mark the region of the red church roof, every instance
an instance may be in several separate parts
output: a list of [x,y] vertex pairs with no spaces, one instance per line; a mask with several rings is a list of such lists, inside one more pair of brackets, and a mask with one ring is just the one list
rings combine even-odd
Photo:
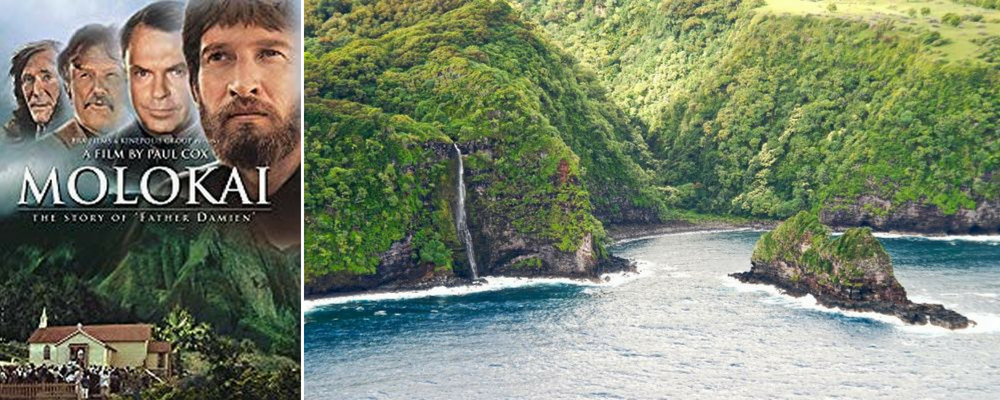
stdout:
[[161,341],[153,341],[148,344],[147,353],[170,353],[171,349],[171,345],[169,342]]
[[[111,325],[85,325],[80,328],[85,333],[98,340],[106,343],[113,342],[142,342],[151,340],[152,336],[152,325],[146,324],[115,324]],[[28,339],[28,343],[57,343],[76,333],[79,326],[55,326],[57,327],[37,328]]]

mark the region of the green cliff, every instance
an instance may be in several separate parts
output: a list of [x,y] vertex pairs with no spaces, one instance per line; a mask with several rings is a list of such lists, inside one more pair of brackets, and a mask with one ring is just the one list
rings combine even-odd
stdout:
[[[595,215],[612,220],[656,220],[661,205],[641,164],[649,158],[640,134],[621,111],[608,102],[602,89],[567,56],[539,36],[537,29],[521,19],[506,3],[485,1],[456,2],[320,1],[307,3],[306,46],[307,115],[306,272],[307,287],[338,288],[368,286],[344,283],[352,277],[377,274],[386,275],[403,268],[410,278],[456,271],[466,277],[467,266],[454,228],[455,142],[465,155],[469,223],[481,265],[503,269],[527,258],[539,259],[554,275],[589,275],[603,256],[603,227]],[[395,264],[385,261],[394,243],[402,254]],[[379,265],[400,264],[391,271],[377,271]]]
[[297,359],[299,345],[300,275],[298,250],[283,252],[256,242],[245,229],[207,225],[196,229],[192,226],[149,224],[141,227],[143,232],[129,242],[130,250],[108,275],[101,277],[94,291],[114,305],[144,321],[161,321],[175,306],[189,310],[197,320],[209,322],[218,334],[252,340],[267,352]]
[[[832,11],[825,2],[797,1],[675,0],[653,1],[615,0],[517,0],[524,15],[538,22],[554,41],[595,72],[615,103],[650,127],[644,138],[657,163],[655,184],[677,193],[677,206],[704,212],[778,218],[787,218],[802,210],[820,211],[825,223],[927,232],[996,232],[1000,227],[996,213],[1000,191],[999,73],[1000,13],[994,10],[947,2],[891,1],[840,3]],[[940,21],[948,14],[958,17],[957,27]]]
[[843,235],[831,238],[831,232],[814,214],[800,212],[780,225],[774,230],[763,235],[756,244],[751,259],[754,264],[770,264],[793,265],[800,267],[783,270],[783,277],[796,282],[807,276],[822,283],[846,287],[861,287],[864,282],[875,282],[884,283],[886,290],[902,289],[894,279],[889,256],[878,241],[867,228],[855,228],[847,230]]
[[306,2],[306,294],[369,289],[400,281],[447,283],[471,275],[454,227],[455,144],[465,156],[468,218],[478,262],[490,273],[587,276],[606,258],[604,226],[656,223],[694,214],[728,218],[788,218],[805,209],[829,225],[933,233],[1000,233],[1000,52],[1000,11],[959,3],[877,1],[836,6],[801,0],[749,1],[721,0],[565,0],[465,1],[314,0]]
[[64,325],[114,323],[158,323],[175,307],[190,310],[198,321],[210,324],[214,334],[239,340],[248,339],[263,353],[296,360],[299,352],[300,278],[299,255],[297,251],[284,252],[259,244],[243,229],[208,225],[156,224],[64,224],[54,225],[33,222],[29,212],[0,219],[6,228],[0,235],[0,340],[24,341],[36,327],[43,308],[47,309],[50,325]]
[[867,228],[854,228],[837,237],[831,237],[831,232],[814,214],[800,212],[760,238],[755,246],[751,260],[752,266],[750,271],[730,275],[743,282],[774,285],[786,293],[795,296],[811,295],[824,306],[849,310],[876,312],[896,316],[910,324],[933,324],[952,329],[960,329],[976,324],[964,317],[939,305],[913,303],[907,299],[906,291],[895,278],[890,257],[881,244]]

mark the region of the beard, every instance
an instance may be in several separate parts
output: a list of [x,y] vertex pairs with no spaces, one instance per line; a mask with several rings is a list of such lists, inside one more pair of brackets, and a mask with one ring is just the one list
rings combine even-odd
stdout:
[[[265,166],[272,166],[291,152],[298,143],[301,124],[299,117],[301,105],[298,105],[282,119],[274,107],[249,97],[238,97],[224,105],[216,114],[208,114],[203,105],[199,104],[203,129],[218,159],[224,164],[241,169],[249,169]],[[271,129],[263,128],[249,122],[231,126],[226,124],[234,115],[249,112],[266,114],[271,123]]]

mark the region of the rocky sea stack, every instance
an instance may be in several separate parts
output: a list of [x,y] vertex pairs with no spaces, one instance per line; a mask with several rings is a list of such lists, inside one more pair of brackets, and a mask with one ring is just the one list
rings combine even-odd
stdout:
[[767,284],[774,285],[787,294],[798,297],[810,294],[823,306],[857,311],[874,312],[895,316],[907,323],[923,325],[928,323],[950,329],[961,329],[976,324],[963,316],[936,304],[916,304],[907,299],[906,291],[895,279],[889,255],[868,228],[854,228],[835,238],[831,237],[831,230],[820,222],[816,215],[800,212],[760,238],[755,247],[752,257],[752,267],[750,271],[730,275],[744,283]]

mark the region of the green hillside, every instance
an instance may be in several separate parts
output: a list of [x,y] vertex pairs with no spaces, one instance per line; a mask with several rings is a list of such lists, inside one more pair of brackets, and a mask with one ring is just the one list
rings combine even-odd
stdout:
[[253,340],[268,352],[296,358],[299,345],[298,334],[299,310],[299,255],[297,251],[284,252],[258,245],[246,230],[210,226],[202,229],[185,229],[175,225],[150,225],[143,226],[143,233],[130,242],[131,249],[109,274],[100,276],[95,291],[113,304],[145,321],[160,321],[174,306],[189,310],[197,320],[210,322],[218,334]]
[[51,325],[64,325],[112,323],[159,323],[175,306],[190,310],[197,320],[209,323],[216,334],[253,341],[265,352],[295,359],[298,355],[298,334],[300,302],[298,252],[281,252],[257,244],[243,229],[147,224],[129,233],[130,224],[69,224],[56,226],[32,222],[29,214],[4,217],[1,222],[8,228],[0,237],[0,289],[4,295],[0,301],[0,340],[24,341],[37,326],[42,309],[46,307]]
[[643,165],[651,160],[642,137],[642,128],[608,100],[593,75],[580,70],[573,59],[539,36],[540,32],[503,2],[377,1],[307,1],[306,47],[307,117],[306,150],[307,280],[329,274],[374,274],[379,254],[410,234],[420,263],[430,263],[440,270],[464,259],[454,228],[452,204],[456,169],[452,142],[468,149],[466,162],[470,224],[486,235],[513,235],[567,252],[575,251],[590,237],[602,237],[604,229],[594,214],[608,220],[655,219],[663,207]]
[[679,218],[786,218],[804,210],[841,213],[839,223],[868,224],[875,217],[883,230],[927,219],[922,231],[993,231],[1000,222],[987,219],[1000,196],[1000,18],[997,11],[966,2],[878,1],[849,2],[696,0],[592,0],[438,1],[316,0],[306,2],[306,179],[307,291],[362,290],[393,276],[470,275],[454,226],[455,144],[463,149],[469,193],[469,224],[486,268],[513,271],[495,264],[533,265],[577,252],[593,239],[594,254],[603,258],[602,238],[605,225],[658,222]]
[[[785,218],[800,210],[834,207],[867,194],[900,205],[909,201],[936,206],[946,215],[997,198],[1000,193],[1000,147],[997,118],[1000,102],[996,57],[1000,24],[996,11],[948,2],[882,1],[831,3],[786,0],[763,2],[669,0],[661,1],[518,1],[524,16],[536,20],[560,45],[595,71],[615,102],[650,126],[646,139],[654,157],[663,163],[656,171],[657,183],[686,195],[681,206],[705,212]],[[957,26],[940,22],[945,14],[958,15]]]

